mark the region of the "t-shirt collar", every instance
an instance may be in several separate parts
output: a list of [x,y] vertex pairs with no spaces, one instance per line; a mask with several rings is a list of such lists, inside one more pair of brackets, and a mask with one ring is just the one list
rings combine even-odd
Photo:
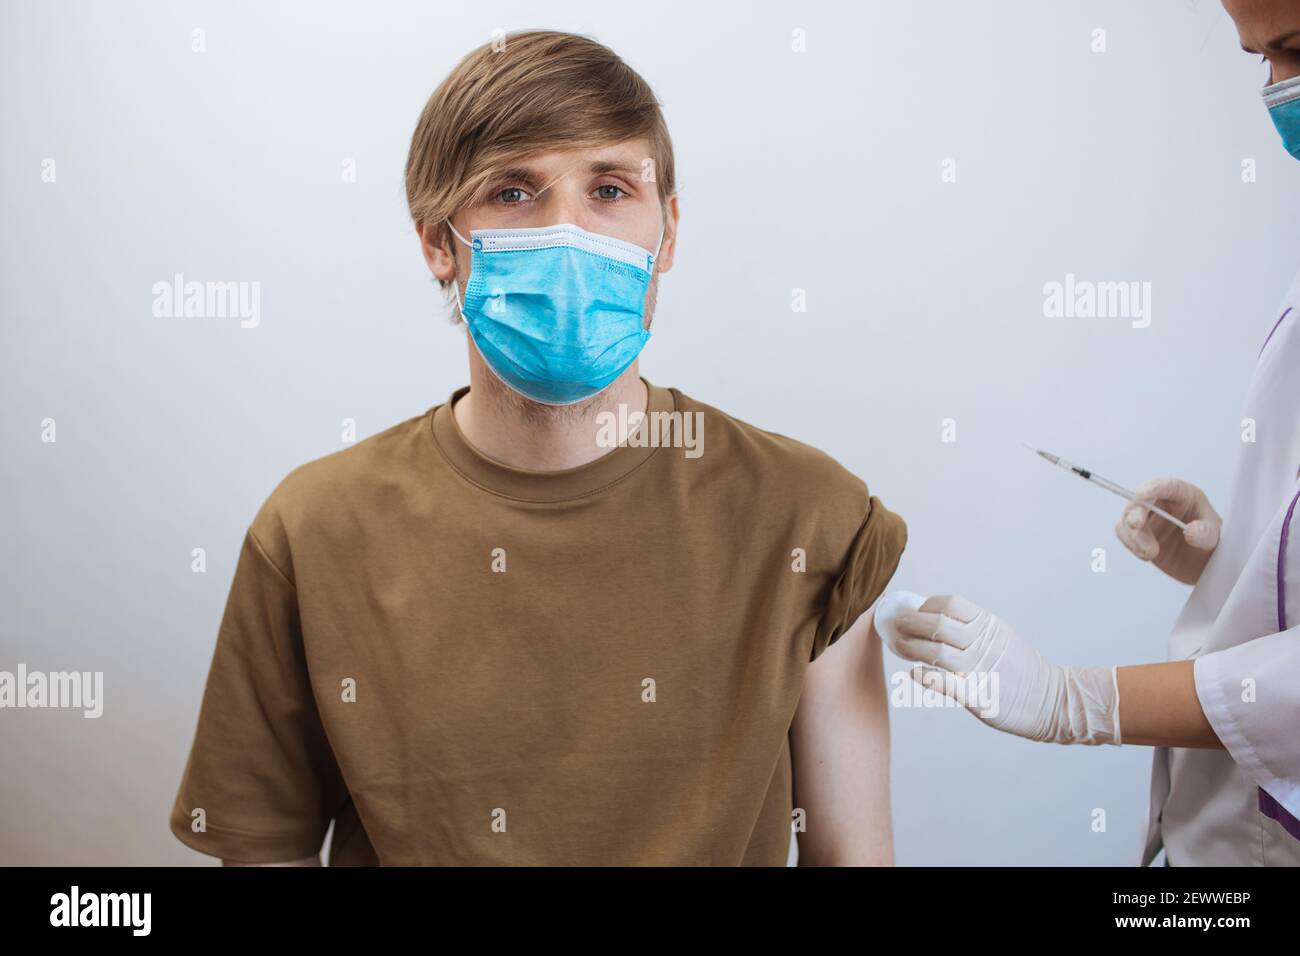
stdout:
[[[488,491],[507,497],[531,501],[560,501],[592,495],[621,480],[650,459],[658,449],[652,445],[642,446],[623,444],[592,461],[574,468],[552,471],[533,471],[509,466],[488,457],[472,446],[459,427],[452,410],[453,403],[470,390],[467,384],[455,390],[446,402],[435,407],[430,414],[432,440],[447,463],[464,478]],[[675,396],[670,389],[657,386],[642,377],[648,393],[647,413],[675,411]]]

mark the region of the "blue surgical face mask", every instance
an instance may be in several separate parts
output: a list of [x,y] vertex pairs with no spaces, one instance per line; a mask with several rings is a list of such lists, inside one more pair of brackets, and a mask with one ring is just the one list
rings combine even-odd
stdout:
[[1264,87],[1262,91],[1263,98],[1286,149],[1294,157],[1300,160],[1300,75],[1287,80]]
[[472,340],[488,366],[503,382],[531,400],[550,405],[567,405],[587,399],[605,389],[634,362],[650,336],[643,323],[645,297],[663,236],[663,229],[654,253],[620,239],[592,233],[568,223],[538,228],[472,230],[468,242],[447,222],[456,238],[471,248],[470,272],[462,307],[457,283],[455,298]]

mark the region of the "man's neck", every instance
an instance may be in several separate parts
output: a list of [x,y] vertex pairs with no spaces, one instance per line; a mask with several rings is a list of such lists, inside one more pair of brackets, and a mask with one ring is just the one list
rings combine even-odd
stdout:
[[[530,402],[507,388],[479,361],[471,361],[471,390],[456,402],[452,410],[457,424],[468,442],[483,455],[508,466],[531,471],[556,471],[582,466],[614,450],[601,444],[602,422],[598,416],[608,411],[620,427],[630,418],[648,410],[648,391],[638,372],[638,363],[634,363],[613,383],[594,398],[569,406],[553,407]],[[626,434],[619,433],[618,443],[626,441]],[[626,407],[620,416],[619,405]]]

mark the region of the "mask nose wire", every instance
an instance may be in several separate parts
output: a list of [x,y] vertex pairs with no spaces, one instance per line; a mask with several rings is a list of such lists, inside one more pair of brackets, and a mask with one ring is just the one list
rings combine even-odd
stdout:
[[[461,304],[461,300],[457,276],[452,279],[457,311],[463,321],[465,319]],[[658,257],[666,231],[666,223],[662,223],[660,234],[655,251],[651,258],[651,266],[657,261]],[[461,242],[472,249],[474,244],[464,239],[455,228],[449,217],[446,221],[449,229]]]

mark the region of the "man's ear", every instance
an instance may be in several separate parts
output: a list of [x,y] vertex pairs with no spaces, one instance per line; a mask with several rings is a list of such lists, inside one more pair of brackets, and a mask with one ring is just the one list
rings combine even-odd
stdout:
[[448,282],[457,275],[456,260],[447,245],[446,230],[439,224],[420,223],[417,227],[422,253],[431,272],[435,278]]
[[679,209],[677,195],[675,193],[668,198],[665,211],[665,231],[661,250],[655,264],[657,272],[662,273],[669,271],[673,264],[676,248],[676,239],[679,220]]

